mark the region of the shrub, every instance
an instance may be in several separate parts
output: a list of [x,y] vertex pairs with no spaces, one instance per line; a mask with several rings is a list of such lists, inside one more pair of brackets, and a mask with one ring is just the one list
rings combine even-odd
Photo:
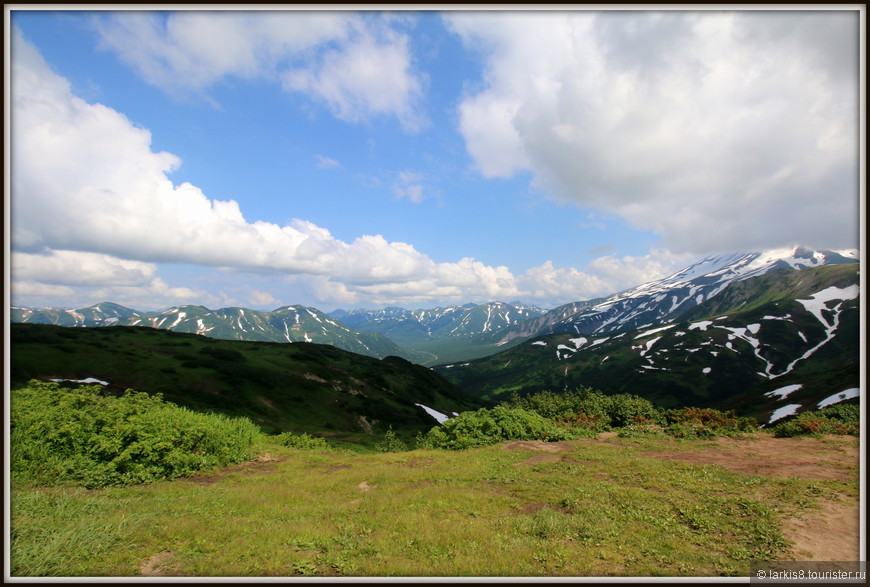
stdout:
[[501,406],[495,408],[464,412],[434,428],[424,435],[418,435],[417,442],[418,448],[430,448],[463,449],[488,445],[508,440],[533,440],[554,441],[570,439],[574,436],[570,431],[557,426],[550,420],[534,412]]
[[813,436],[820,436],[824,434],[860,435],[860,410],[858,404],[837,404],[817,410],[803,412],[794,417],[777,424],[771,429],[776,437]]
[[664,419],[667,425],[665,432],[679,438],[687,437],[712,438],[719,436],[733,436],[746,432],[750,432],[758,428],[758,423],[754,418],[737,416],[734,411],[724,411],[708,408],[687,407],[685,408],[668,410],[664,412]]
[[307,434],[308,433],[295,434],[291,432],[285,432],[272,437],[276,442],[282,446],[304,450],[329,450],[330,446],[325,439]]
[[607,407],[607,413],[610,419],[610,425],[616,427],[623,427],[635,423],[652,423],[661,421],[661,413],[649,400],[630,394],[616,394],[618,395],[608,396],[609,404]]
[[514,393],[510,400],[505,401],[502,405],[511,408],[521,409],[534,412],[546,418],[555,419],[586,411],[591,406],[590,401],[601,394],[589,388],[582,388],[562,393],[555,393],[551,391],[542,391],[522,397]]
[[122,397],[106,396],[98,385],[67,389],[56,384],[31,381],[28,386],[11,391],[11,472],[14,479],[45,485],[74,484],[92,488],[113,485],[126,485],[184,476],[199,470],[243,461],[254,456],[254,445],[262,438],[259,430],[249,419],[197,413],[164,401],[160,395],[153,396],[128,389]]
[[402,452],[407,450],[407,446],[395,433],[390,425],[390,427],[386,433],[383,440],[375,444],[375,449],[381,452]]
[[564,427],[577,428],[585,428],[598,431],[608,430],[612,427],[622,427],[637,423],[658,423],[662,421],[661,412],[649,401],[633,394],[618,394],[609,396],[590,388],[582,388],[561,394],[545,391],[521,398],[517,396],[512,397],[505,405],[535,412],[540,415],[554,420]]

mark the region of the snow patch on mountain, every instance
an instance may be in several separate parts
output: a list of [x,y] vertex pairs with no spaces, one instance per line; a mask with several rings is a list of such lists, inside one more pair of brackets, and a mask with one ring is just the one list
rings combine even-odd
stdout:
[[860,397],[860,388],[851,388],[830,396],[817,403],[819,409],[853,398]]
[[772,397],[776,396],[780,400],[784,399],[793,392],[798,390],[802,388],[802,384],[792,384],[765,393],[764,395],[768,397]]
[[[797,299],[801,304],[822,323],[825,328],[825,339],[815,346],[806,351],[803,355],[789,364],[783,372],[771,377],[779,377],[793,370],[796,364],[810,356],[832,339],[839,325],[841,309],[843,301],[857,298],[860,290],[856,284],[846,288],[830,287],[813,295],[808,299]],[[832,312],[832,320],[829,324],[823,314],[823,309]],[[834,301],[841,302],[829,308],[828,303]]]
[[419,403],[415,403],[415,405],[423,409],[428,414],[434,418],[440,425],[447,421],[450,417],[446,415],[424,405]]
[[796,414],[798,409],[802,408],[801,404],[789,404],[775,410],[771,415],[768,424],[770,424],[782,418]]
[[50,379],[50,381],[55,382],[69,382],[85,384],[97,384],[108,387],[109,383],[95,378],[89,377],[84,379]]

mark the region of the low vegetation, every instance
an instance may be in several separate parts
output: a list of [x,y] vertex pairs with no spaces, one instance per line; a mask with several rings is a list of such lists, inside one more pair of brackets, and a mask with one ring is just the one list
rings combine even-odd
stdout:
[[246,418],[230,418],[222,415],[197,413],[164,401],[160,396],[151,396],[129,390],[121,397],[106,396],[98,385],[67,389],[56,383],[33,381],[30,385],[13,390],[11,400],[11,469],[13,480],[40,485],[79,484],[89,488],[134,484],[189,475],[201,470],[248,460],[256,454],[256,445],[263,438],[258,428]]
[[570,431],[559,427],[552,421],[532,411],[501,406],[490,409],[484,408],[476,411],[463,413],[430,430],[427,434],[418,436],[417,446],[421,448],[465,449],[490,445],[509,440],[533,440],[550,441],[565,440],[575,437]]
[[836,434],[859,435],[860,431],[860,409],[858,404],[853,403],[849,404],[837,404],[817,410],[803,412],[779,423],[771,428],[776,437],[812,436],[817,437],[826,434]]
[[[265,436],[249,419],[197,413],[134,390],[116,396],[97,386],[76,387],[35,381],[12,392],[12,446],[11,575],[17,577],[60,576],[322,576],[746,576],[751,561],[784,559],[791,553],[781,520],[812,509],[822,496],[857,495],[858,481],[817,482],[747,476],[712,465],[681,463],[649,455],[692,449],[698,439],[756,431],[755,421],[710,409],[659,410],[645,399],[627,394],[607,396],[586,387],[562,395],[544,392],[461,414],[419,436],[414,449],[389,427],[374,446],[376,452],[338,449],[324,437],[294,431]],[[857,422],[857,409],[835,405],[812,416],[832,422]],[[505,451],[504,441],[559,441],[558,453],[527,450],[522,442]],[[582,441],[606,429],[619,435],[608,442]],[[811,415],[784,423],[805,426]]]

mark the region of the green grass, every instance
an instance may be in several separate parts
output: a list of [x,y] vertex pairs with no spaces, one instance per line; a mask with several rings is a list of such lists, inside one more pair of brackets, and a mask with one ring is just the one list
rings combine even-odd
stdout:
[[12,485],[11,576],[136,576],[147,569],[183,576],[744,576],[753,560],[782,558],[788,547],[781,530],[782,518],[815,507],[820,499],[844,491],[856,496],[858,483],[826,483],[739,475],[716,466],[679,463],[643,456],[646,451],[679,450],[703,445],[703,441],[632,437],[603,443],[571,441],[569,451],[557,453],[505,449],[498,445],[459,451],[423,450],[376,454],[352,454],[341,451],[303,451],[276,444],[266,447],[270,459],[188,478],[92,491],[73,487],[46,488]]

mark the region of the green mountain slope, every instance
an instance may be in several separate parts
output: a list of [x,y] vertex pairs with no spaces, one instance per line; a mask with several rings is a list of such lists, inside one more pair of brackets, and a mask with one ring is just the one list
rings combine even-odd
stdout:
[[219,340],[196,335],[144,327],[67,328],[50,325],[11,324],[11,378],[14,386],[30,379],[98,379],[109,383],[110,389],[120,392],[129,387],[146,393],[162,393],[167,400],[186,407],[248,417],[268,431],[301,431],[323,434],[383,433],[388,427],[409,432],[428,429],[436,422],[417,403],[445,414],[479,407],[481,403],[464,395],[435,372],[395,356],[379,359],[347,352],[331,346],[311,343],[280,344],[267,342]]
[[662,407],[693,406],[727,408],[768,421],[776,410],[794,404],[793,411],[812,408],[827,397],[859,386],[859,339],[858,266],[842,265],[776,272],[734,284],[677,323],[602,337],[561,334],[538,337],[497,355],[469,362],[435,367],[438,371],[467,393],[491,400],[548,389],[556,391],[591,385],[607,393],[631,393],[645,397]]

